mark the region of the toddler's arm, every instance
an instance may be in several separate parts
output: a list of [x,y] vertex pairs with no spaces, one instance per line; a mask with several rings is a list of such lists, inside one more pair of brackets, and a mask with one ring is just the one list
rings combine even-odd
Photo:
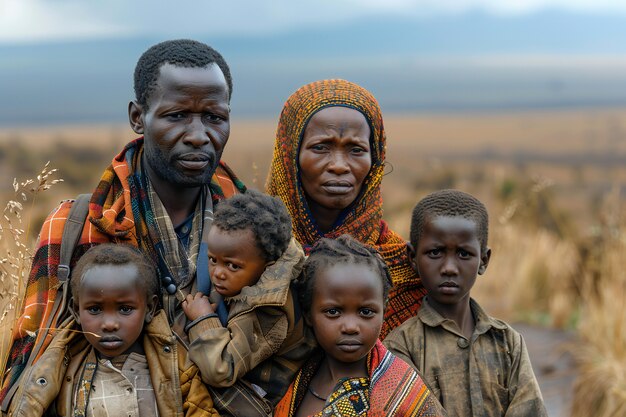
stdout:
[[278,351],[287,336],[288,322],[285,312],[275,307],[261,307],[243,313],[229,319],[227,327],[223,327],[217,317],[211,317],[201,321],[189,328],[189,337],[190,341],[189,356],[198,367],[204,382],[215,387],[226,387],[231,386],[240,378],[263,361]]

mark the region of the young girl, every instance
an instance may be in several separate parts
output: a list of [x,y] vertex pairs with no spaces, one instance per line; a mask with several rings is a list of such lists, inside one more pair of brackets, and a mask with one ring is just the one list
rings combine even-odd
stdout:
[[39,360],[27,370],[9,410],[9,416],[37,417],[46,415],[103,417],[114,416],[144,417],[159,416],[214,417],[218,415],[206,386],[201,381],[198,369],[189,359],[185,348],[172,333],[163,310],[157,310],[159,287],[155,268],[137,248],[120,244],[102,244],[89,249],[76,264],[70,283],[72,298],[71,306],[74,319],[58,332]]
[[417,373],[405,362],[388,352],[378,339],[382,324],[385,305],[390,285],[389,273],[383,259],[374,249],[365,246],[347,235],[335,239],[321,239],[314,247],[305,263],[299,290],[304,317],[313,330],[321,348],[304,365],[275,410],[274,417],[329,416],[440,416],[446,414]]

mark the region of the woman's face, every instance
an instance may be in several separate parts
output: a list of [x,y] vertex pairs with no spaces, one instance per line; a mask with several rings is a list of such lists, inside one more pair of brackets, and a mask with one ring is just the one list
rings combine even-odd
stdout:
[[364,115],[355,109],[337,106],[324,108],[313,115],[309,121],[305,130],[299,152],[299,163],[300,179],[311,210],[316,219],[320,213],[334,213],[335,217],[355,200],[360,192],[364,181],[371,167],[370,128]]

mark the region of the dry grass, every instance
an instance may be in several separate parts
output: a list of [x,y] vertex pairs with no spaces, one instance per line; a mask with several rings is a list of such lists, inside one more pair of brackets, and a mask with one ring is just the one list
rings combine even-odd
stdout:
[[626,416],[626,327],[626,271],[623,264],[626,259],[626,219],[617,187],[607,200],[601,229],[595,240],[594,249],[590,256],[585,276],[583,298],[583,311],[579,329],[579,333],[584,343],[576,353],[580,368],[580,374],[575,386],[575,393],[572,417],[579,417],[592,415],[599,417]]
[[63,180],[53,178],[57,170],[48,168],[50,164],[46,164],[41,172],[37,175],[36,180],[30,179],[20,182],[14,179],[13,184],[14,196],[6,203],[0,223],[0,312],[0,375],[3,375],[7,357],[10,339],[16,319],[16,313],[22,311],[26,284],[32,261],[32,249],[33,243],[31,237],[32,218],[28,215],[24,220],[23,216],[26,204],[31,208],[25,212],[32,214],[39,194]]

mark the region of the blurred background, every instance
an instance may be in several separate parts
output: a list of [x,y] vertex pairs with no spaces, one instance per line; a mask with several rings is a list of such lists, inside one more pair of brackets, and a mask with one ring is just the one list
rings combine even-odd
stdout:
[[[29,268],[28,257],[43,219],[60,200],[91,191],[113,156],[134,136],[127,123],[127,103],[134,98],[132,76],[137,59],[150,45],[170,38],[192,38],[208,43],[222,53],[231,67],[234,83],[232,103],[232,133],[224,158],[247,185],[262,190],[271,158],[276,123],[285,99],[300,86],[322,78],[344,78],[364,86],[379,99],[387,132],[388,169],[383,184],[385,216],[393,229],[408,238],[410,210],[423,195],[441,188],[458,188],[478,196],[490,208],[492,263],[473,293],[489,313],[513,323],[525,336],[551,416],[626,416],[625,248],[624,197],[626,183],[626,3],[616,0],[408,0],[228,1],[160,1],[0,0],[0,197],[5,216],[0,221],[0,299],[2,335],[10,334],[16,299]],[[39,174],[47,161],[59,172]],[[57,177],[65,181],[41,193]]]

